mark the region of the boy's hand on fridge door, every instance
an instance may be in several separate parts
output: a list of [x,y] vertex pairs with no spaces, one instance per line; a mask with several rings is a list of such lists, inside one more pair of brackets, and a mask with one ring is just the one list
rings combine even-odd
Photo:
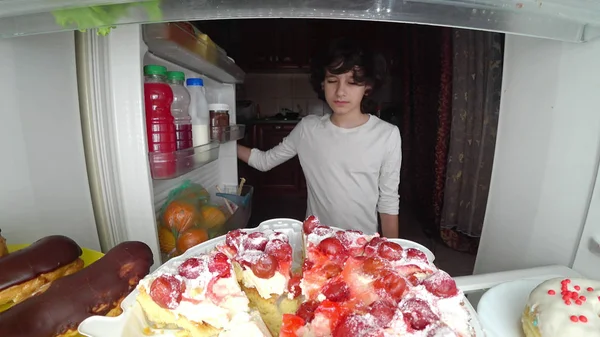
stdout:
[[245,146],[237,144],[237,157],[241,160],[246,163],[248,163],[250,157],[251,151],[251,149]]

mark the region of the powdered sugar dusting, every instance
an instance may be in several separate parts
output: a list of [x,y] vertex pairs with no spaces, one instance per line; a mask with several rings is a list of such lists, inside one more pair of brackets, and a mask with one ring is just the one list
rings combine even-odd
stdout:
[[[176,317],[183,316],[193,322],[205,322],[217,328],[222,328],[228,326],[232,316],[239,312],[249,312],[248,300],[242,291],[234,276],[232,265],[229,261],[218,261],[220,268],[215,272],[210,271],[210,265],[216,263],[216,257],[222,253],[216,251],[195,255],[183,260],[173,260],[146,277],[139,283],[138,288],[148,289],[157,278],[163,278],[176,280],[184,285],[182,293],[173,292],[172,297],[176,295],[180,300],[177,305],[169,306],[170,310]],[[228,277],[224,271],[229,267]],[[181,274],[192,276],[190,278],[182,276]]]
[[[377,235],[367,236],[357,231],[340,231],[318,224],[310,228],[312,232],[305,236],[306,251],[309,262],[319,261],[317,256],[310,253],[325,239],[335,236],[347,249],[350,256],[374,256],[385,259],[392,270],[407,279],[407,288],[396,308],[393,318],[385,327],[380,327],[370,314],[351,314],[337,325],[335,335],[360,336],[375,336],[446,337],[458,336],[463,337],[475,336],[474,328],[470,326],[471,317],[464,304],[464,294],[457,289],[454,280],[446,273],[438,269],[427,257],[425,253],[415,248],[403,249],[400,258],[380,254],[380,245],[388,240]],[[377,274],[373,277],[363,277],[362,281],[357,281],[362,273],[350,273],[356,282],[367,284],[376,281]],[[316,318],[309,325],[309,330],[316,335],[325,335],[322,327],[314,325],[320,321]],[[305,295],[310,285],[303,278],[300,285]],[[385,296],[382,292],[376,296]],[[318,260],[311,260],[312,256]]]
[[377,325],[375,317],[370,314],[360,315],[354,314],[346,317],[336,328],[336,335],[341,336],[364,337],[371,337],[375,335],[373,334],[382,328]]
[[333,237],[337,231],[328,227],[322,226],[317,226],[307,237],[308,242],[309,242],[316,245],[326,238]]
[[264,252],[267,245],[273,244],[273,241],[289,243],[288,237],[283,233],[270,230],[266,230],[262,232],[256,232],[246,233],[248,232],[238,230],[232,235],[233,232],[227,233],[226,242],[217,245],[217,249],[224,253],[229,257],[239,262],[246,262],[253,263],[257,260],[260,253]]

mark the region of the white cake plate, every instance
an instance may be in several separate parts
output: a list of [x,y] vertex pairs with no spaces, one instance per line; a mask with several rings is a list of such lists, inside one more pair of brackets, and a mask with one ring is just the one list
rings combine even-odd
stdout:
[[463,278],[457,278],[457,286],[463,284],[465,293],[474,289],[478,285],[479,289],[488,289],[481,298],[477,306],[480,322],[488,337],[524,337],[521,322],[521,316],[530,293],[537,286],[546,280],[558,277],[581,277],[580,274],[564,266],[549,266],[535,268],[488,274],[470,276]]
[[[141,308],[135,299],[138,293],[135,289],[120,303],[124,313],[116,317],[92,316],[83,321],[79,326],[78,330],[80,334],[90,337],[147,337],[149,328],[145,319]],[[302,222],[291,219],[273,219],[261,223],[258,227],[244,230],[250,232],[271,230],[281,232],[287,235],[293,250],[295,264],[300,262],[303,248],[302,229]],[[225,240],[225,236],[220,236],[191,248],[184,254],[170,260],[157,269],[156,272],[177,261],[184,260],[191,256],[211,251],[218,244]],[[424,252],[432,263],[435,257],[429,249],[419,243],[401,239],[391,239],[391,241],[398,243],[404,248],[416,248]],[[477,337],[485,336],[477,318],[477,314],[467,300],[466,305],[472,316],[474,325],[477,332]],[[176,337],[176,331],[164,330],[152,330],[152,337]],[[331,227],[340,230],[341,228]]]

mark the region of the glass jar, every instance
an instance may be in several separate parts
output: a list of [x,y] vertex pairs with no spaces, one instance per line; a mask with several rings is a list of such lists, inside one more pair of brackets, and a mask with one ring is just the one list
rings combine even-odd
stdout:
[[222,104],[209,104],[208,106],[210,115],[211,135],[211,140],[217,141],[221,141],[222,136],[226,129],[230,125],[229,106],[226,104]]

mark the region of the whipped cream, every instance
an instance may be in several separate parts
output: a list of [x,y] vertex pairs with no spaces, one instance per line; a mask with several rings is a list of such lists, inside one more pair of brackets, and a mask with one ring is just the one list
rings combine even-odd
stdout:
[[217,336],[219,337],[237,337],[241,336],[248,337],[270,337],[271,335],[268,329],[256,311],[253,311],[249,313],[245,312],[241,312],[237,314],[232,318],[229,326]]
[[249,302],[241,290],[234,277],[219,279],[213,286],[213,292],[216,297],[220,299],[219,303],[214,303],[207,295],[206,288],[192,288],[195,280],[188,280],[183,298],[179,306],[171,312],[185,317],[192,321],[199,322],[204,322],[209,324],[216,328],[224,328],[229,324],[231,317],[241,312],[247,312]]
[[145,288],[149,295],[151,285],[154,280],[162,275],[172,275],[185,284],[185,291],[182,295],[182,299],[176,308],[169,310],[177,317],[182,316],[193,322],[204,322],[218,329],[226,328],[231,325],[232,318],[249,311],[249,302],[236,280],[233,268],[231,268],[231,276],[226,278],[220,277],[212,286],[212,293],[209,297],[209,283],[218,275],[209,271],[208,265],[211,255],[205,254],[190,257],[201,261],[201,273],[196,279],[189,279],[178,275],[178,267],[187,260],[171,261],[139,282],[138,288]]
[[249,268],[243,266],[242,277],[242,281],[243,285],[247,288],[255,288],[261,297],[266,299],[270,298],[273,294],[277,295],[281,295],[286,291],[287,287],[287,279],[284,275],[277,271],[271,278],[267,279],[263,279],[256,276],[254,274]]

